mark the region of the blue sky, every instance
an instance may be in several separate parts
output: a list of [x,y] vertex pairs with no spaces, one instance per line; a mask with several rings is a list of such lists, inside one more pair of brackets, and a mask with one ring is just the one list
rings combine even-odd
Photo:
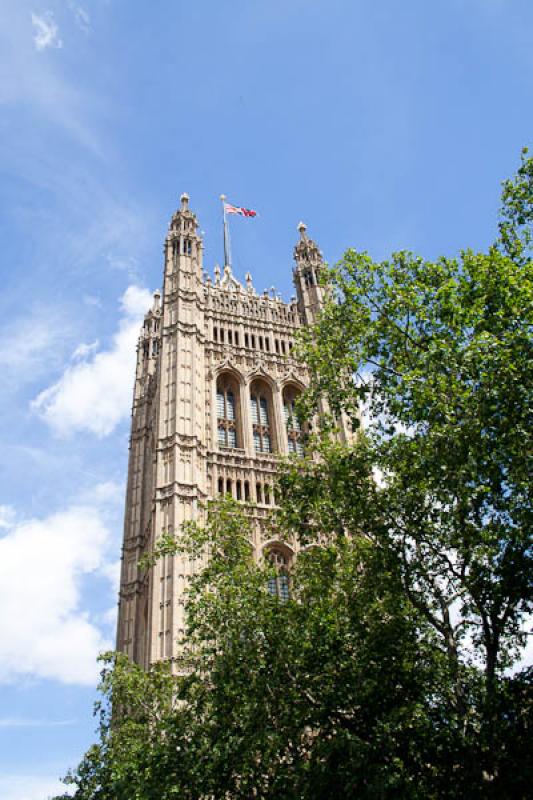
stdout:
[[2,290],[0,294],[1,371],[0,560],[0,796],[4,800],[42,800],[59,788],[56,778],[76,763],[93,738],[92,706],[97,672],[95,654],[113,642],[135,340],[141,315],[161,281],[162,245],[168,220],[185,190],[205,232],[207,270],[223,258],[219,194],[260,212],[256,220],[231,219],[234,265],[239,278],[250,268],[258,291],[273,284],[290,297],[292,250],[301,218],[331,263],[349,246],[368,250],[376,259],[406,247],[426,257],[456,253],[461,247],[485,248],[494,239],[501,181],[516,169],[521,147],[531,142],[533,115],[532,0],[243,0],[239,3],[210,0],[0,0],[0,214]]

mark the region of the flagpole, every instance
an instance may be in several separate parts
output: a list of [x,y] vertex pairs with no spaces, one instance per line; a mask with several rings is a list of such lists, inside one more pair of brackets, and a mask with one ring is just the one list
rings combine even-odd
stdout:
[[220,197],[222,202],[223,210],[223,220],[224,242],[224,258],[225,262],[224,266],[229,266],[231,269],[231,254],[229,232],[226,213],[226,205],[225,203],[226,197],[223,193]]

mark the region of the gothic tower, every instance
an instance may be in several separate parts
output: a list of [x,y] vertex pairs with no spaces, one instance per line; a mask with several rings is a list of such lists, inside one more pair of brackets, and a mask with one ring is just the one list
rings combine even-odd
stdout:
[[[189,207],[189,197],[183,194],[180,209],[172,216],[164,248],[163,295],[156,291],[152,308],[146,314],[138,345],[132,416],[117,638],[117,648],[146,668],[159,659],[177,659],[177,642],[184,630],[183,593],[195,565],[181,556],[165,556],[149,571],[139,569],[139,558],[151,552],[162,531],[178,534],[183,521],[198,518],[207,500],[228,493],[246,505],[254,521],[252,546],[257,559],[267,557],[288,566],[296,550],[295,543],[269,540],[264,523],[275,501],[273,487],[279,457],[302,452],[301,434],[293,410],[295,399],[308,382],[307,370],[292,357],[294,337],[300,326],[313,324],[325,299],[319,277],[323,262],[318,246],[308,237],[304,223],[299,224],[300,239],[294,250],[295,267],[293,274],[297,298],[286,304],[274,291],[257,294],[247,273],[244,287],[233,274],[229,264],[214,269],[214,281],[204,275],[203,248],[196,217]],[[269,588],[280,595],[288,590],[282,579]]]

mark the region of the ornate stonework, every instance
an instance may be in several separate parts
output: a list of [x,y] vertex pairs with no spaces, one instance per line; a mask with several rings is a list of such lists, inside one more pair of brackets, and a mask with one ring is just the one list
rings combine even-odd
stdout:
[[230,265],[214,269],[214,282],[203,273],[203,248],[196,217],[189,209],[188,196],[183,194],[180,209],[173,215],[165,242],[163,295],[156,291],[152,308],[146,315],[139,340],[132,417],[117,639],[117,647],[146,668],[156,660],[177,658],[177,641],[183,633],[183,592],[196,564],[180,557],[164,557],[148,573],[138,569],[139,558],[151,551],[161,531],[179,532],[182,522],[200,516],[202,503],[228,491],[236,500],[248,503],[254,522],[253,549],[258,560],[263,557],[266,548],[277,547],[277,561],[290,560],[295,550],[294,544],[270,542],[264,523],[275,501],[273,488],[278,456],[301,451],[300,433],[291,409],[295,398],[308,381],[306,370],[292,356],[294,336],[300,326],[313,324],[323,302],[323,289],[317,281],[323,260],[317,245],[308,238],[305,225],[299,224],[300,239],[294,250],[296,299],[285,304],[274,290],[257,295],[248,272],[244,286],[233,276]]

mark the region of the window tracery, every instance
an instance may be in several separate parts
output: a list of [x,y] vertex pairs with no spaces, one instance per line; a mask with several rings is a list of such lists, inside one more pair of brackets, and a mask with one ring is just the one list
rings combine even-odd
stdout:
[[221,376],[217,382],[216,402],[217,412],[217,430],[218,446],[226,448],[236,448],[241,445],[239,443],[238,426],[238,388],[228,376]]
[[283,405],[284,417],[287,434],[289,452],[300,456],[304,456],[304,451],[301,426],[296,411],[296,402],[298,394],[291,386],[284,390],[283,397]]
[[251,388],[250,399],[251,417],[252,421],[254,450],[258,453],[269,453],[273,451],[273,444],[271,422],[271,410],[270,393],[264,384],[254,383]]
[[272,548],[268,551],[267,558],[276,570],[276,574],[269,578],[267,587],[270,594],[275,597],[284,602],[288,601],[290,596],[289,578],[288,574],[289,564],[289,559],[285,553],[279,548]]

